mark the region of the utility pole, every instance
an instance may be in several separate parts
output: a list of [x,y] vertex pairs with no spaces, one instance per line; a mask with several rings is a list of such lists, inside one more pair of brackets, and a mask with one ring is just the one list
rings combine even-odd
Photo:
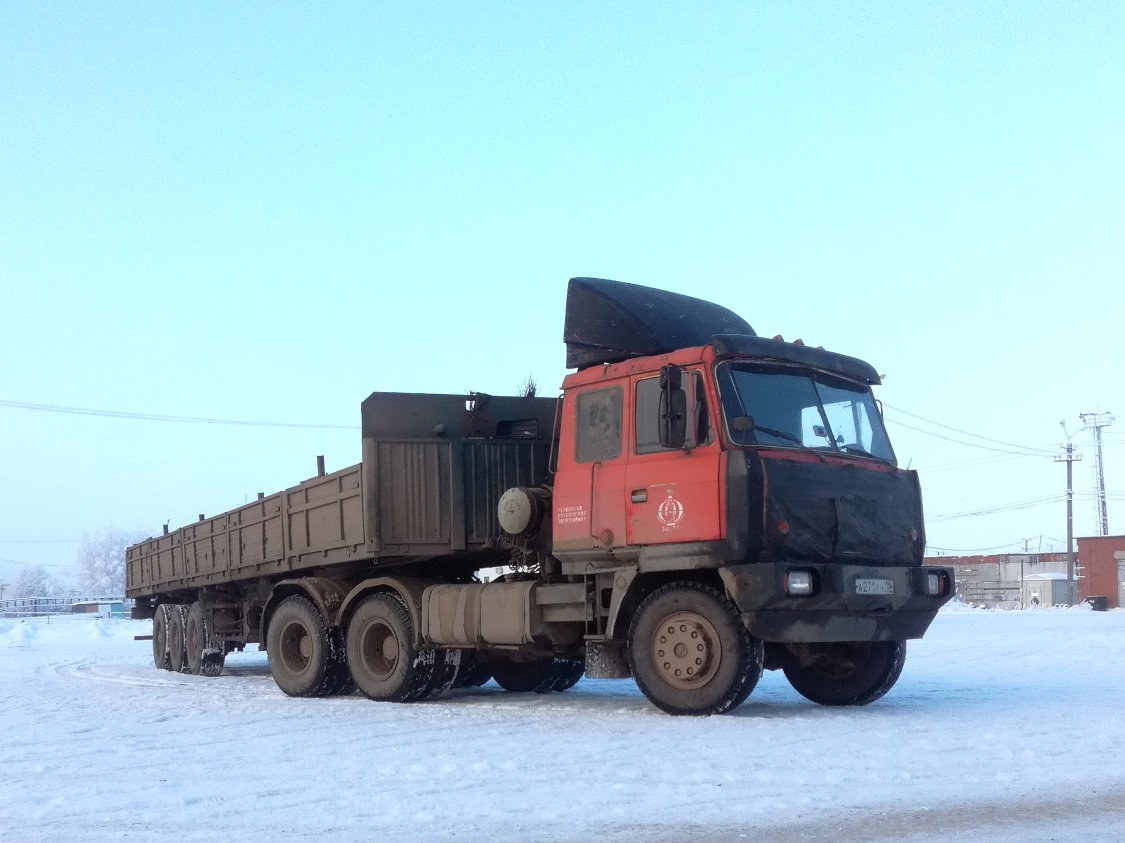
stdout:
[[1101,431],[1103,427],[1110,426],[1115,419],[1110,413],[1100,413],[1086,413],[1080,414],[1080,418],[1085,426],[1093,430],[1095,449],[1095,504],[1097,515],[1098,535],[1103,536],[1108,535],[1108,525]]
[[1073,494],[1072,471],[1073,462],[1081,459],[1081,454],[1075,454],[1071,436],[1066,429],[1065,421],[1060,421],[1067,439],[1065,456],[1056,456],[1054,461],[1065,461],[1067,490],[1066,494],[1067,508],[1067,536],[1066,541],[1067,561],[1068,605],[1074,606],[1077,601],[1077,593],[1075,577],[1075,566],[1073,548]]

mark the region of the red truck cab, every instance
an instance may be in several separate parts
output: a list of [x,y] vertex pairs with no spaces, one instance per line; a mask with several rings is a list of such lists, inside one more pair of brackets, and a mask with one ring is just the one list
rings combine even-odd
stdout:
[[[617,610],[635,622],[637,605],[652,591],[682,581],[722,585],[722,599],[732,603],[743,626],[763,648],[764,666],[784,668],[799,691],[821,703],[863,703],[882,695],[899,676],[907,639],[922,637],[939,607],[953,595],[950,570],[922,567],[925,539],[918,474],[899,468],[871,389],[880,377],[868,363],[817,348],[760,337],[734,313],[697,299],[652,290],[596,279],[572,279],[568,305],[568,361],[579,369],[564,380],[553,496],[552,551],[566,575],[590,577],[606,571],[604,643],[630,638],[618,625]],[[625,640],[631,671],[648,694],[636,663],[659,648]],[[859,685],[853,677],[864,658],[882,663]],[[853,676],[841,694],[831,677]],[[586,324],[589,313],[600,314],[595,325]]]

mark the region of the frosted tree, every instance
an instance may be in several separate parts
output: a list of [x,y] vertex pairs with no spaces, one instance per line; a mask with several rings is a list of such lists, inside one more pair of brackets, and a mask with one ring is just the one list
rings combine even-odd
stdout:
[[79,589],[87,596],[120,596],[124,594],[125,582],[125,551],[128,546],[144,538],[143,534],[122,530],[109,526],[95,532],[83,534],[77,556],[77,581]]
[[41,597],[52,597],[60,595],[64,590],[62,584],[48,573],[41,565],[31,565],[21,569],[15,577],[9,594],[12,598],[17,599]]

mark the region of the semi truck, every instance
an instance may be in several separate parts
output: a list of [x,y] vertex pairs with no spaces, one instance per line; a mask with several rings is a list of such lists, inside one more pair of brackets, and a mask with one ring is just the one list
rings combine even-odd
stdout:
[[275,494],[135,544],[126,550],[126,593],[135,600],[134,617],[151,618],[155,667],[217,677],[228,654],[254,643],[266,651],[271,675],[283,693],[304,698],[360,692],[375,701],[413,702],[493,681],[508,692],[566,691],[582,677],[632,679],[654,707],[675,715],[728,713],[748,697],[765,669],[782,671],[797,693],[822,705],[866,705],[888,692],[902,672],[908,640],[920,638],[953,591],[952,569],[924,565],[925,534],[918,473],[899,467],[871,389],[881,378],[868,362],[794,341],[763,337],[732,310],[693,297],[623,282],[576,277],[569,282],[563,331],[568,371],[559,397],[374,393],[361,403],[361,462],[328,474],[321,458],[316,476]]

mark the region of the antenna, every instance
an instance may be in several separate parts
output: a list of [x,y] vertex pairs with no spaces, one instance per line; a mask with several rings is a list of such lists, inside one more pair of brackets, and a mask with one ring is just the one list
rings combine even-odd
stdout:
[[1108,523],[1101,432],[1102,428],[1110,426],[1116,419],[1109,413],[1083,413],[1079,415],[1084,425],[1093,431],[1095,447],[1095,505],[1097,514],[1098,532],[1099,537],[1108,535]]

